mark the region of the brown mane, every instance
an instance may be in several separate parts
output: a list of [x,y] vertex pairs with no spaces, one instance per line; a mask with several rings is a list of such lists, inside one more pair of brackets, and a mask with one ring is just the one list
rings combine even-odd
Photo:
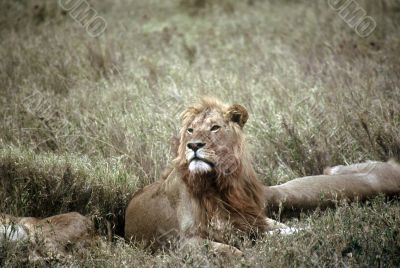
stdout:
[[[267,225],[265,218],[264,193],[263,186],[256,176],[256,174],[252,166],[251,159],[245,148],[245,141],[242,133],[241,126],[235,123],[229,123],[229,127],[236,133],[234,143],[237,148],[233,148],[234,153],[228,155],[231,168],[234,166],[234,172],[226,172],[223,166],[217,166],[215,170],[212,174],[191,174],[188,170],[184,160],[184,143],[182,132],[178,151],[178,155],[174,162],[178,171],[180,176],[187,186],[189,191],[197,203],[195,216],[196,215],[199,226],[206,226],[211,219],[216,216],[228,219],[234,227],[249,234],[266,231]],[[190,107],[182,113],[182,118],[183,126],[181,129],[185,130],[190,122],[197,116],[211,110],[216,110],[225,114],[229,114],[229,107],[213,99],[203,98],[199,104]]]
[[[351,200],[373,197],[380,193],[389,194],[400,194],[400,165],[388,163],[376,163],[374,169],[365,171],[362,166],[334,168],[330,169],[331,175],[315,176],[295,179],[282,185],[266,187],[260,183],[252,166],[252,160],[246,149],[245,141],[242,130],[248,118],[247,110],[239,104],[227,105],[214,99],[204,98],[196,104],[189,107],[182,113],[180,133],[173,150],[176,156],[171,167],[159,181],[146,187],[132,198],[126,211],[125,222],[125,239],[130,240],[143,241],[154,249],[164,246],[177,237],[184,246],[191,245],[200,246],[205,244],[204,240],[208,239],[209,248],[223,254],[241,255],[238,249],[229,245],[223,231],[231,227],[250,236],[278,229],[287,229],[287,226],[267,218],[265,206],[266,203],[270,212],[301,211],[325,206],[336,198],[345,198]],[[321,200],[321,193],[330,200]]]
[[[229,106],[212,99],[202,99],[199,103],[190,107],[183,112],[179,140],[174,151],[176,157],[171,165],[158,181],[145,187],[134,194],[126,210],[125,219],[125,239],[141,241],[153,249],[171,245],[175,240],[183,248],[204,246],[218,254],[240,256],[243,252],[229,244],[231,227],[253,238],[267,231],[271,234],[276,230],[288,234],[298,231],[266,217],[266,202],[270,213],[278,212],[281,219],[284,214],[292,215],[309,209],[322,208],[337,205],[338,200],[364,200],[382,194],[389,196],[400,195],[400,165],[393,161],[385,162],[372,162],[327,168],[324,175],[298,178],[280,185],[266,187],[260,183],[252,166],[252,160],[247,152],[242,130],[248,118],[247,109],[237,104]],[[69,245],[74,244],[74,252],[93,243],[100,243],[92,220],[77,213],[67,213],[43,219],[31,218],[17,218],[7,215],[0,216],[0,246],[3,238],[9,237],[19,240],[29,240],[35,245],[38,235],[44,239],[43,252],[37,256],[44,256],[48,253],[66,255],[70,253]],[[17,232],[13,231],[12,224],[16,226]]]

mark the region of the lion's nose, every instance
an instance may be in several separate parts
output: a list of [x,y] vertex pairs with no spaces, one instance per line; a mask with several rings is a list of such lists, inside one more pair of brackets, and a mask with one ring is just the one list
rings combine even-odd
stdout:
[[189,143],[188,142],[187,147],[195,152],[206,145],[205,143],[198,142],[196,143]]

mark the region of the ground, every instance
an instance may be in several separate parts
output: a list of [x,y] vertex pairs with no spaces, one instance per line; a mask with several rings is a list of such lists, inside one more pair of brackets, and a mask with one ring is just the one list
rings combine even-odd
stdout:
[[[320,174],[325,166],[375,160],[400,159],[400,5],[393,0],[356,1],[378,25],[368,38],[360,37],[329,4],[334,1],[296,1],[252,0],[244,1],[222,0],[110,1],[88,2],[107,23],[107,30],[95,39],[56,1],[10,1],[0,3],[0,205],[0,212],[21,216],[46,216],[69,211],[76,211],[96,217],[101,231],[106,219],[114,224],[115,240],[100,248],[93,248],[70,259],[48,261],[60,264],[71,262],[81,266],[261,266],[281,267],[294,266],[379,266],[392,267],[400,265],[400,204],[397,200],[385,201],[381,197],[366,204],[340,205],[336,209],[304,215],[288,224],[312,227],[305,231],[289,236],[269,236],[253,244],[248,241],[241,242],[245,257],[228,260],[200,250],[190,253],[175,252],[150,254],[136,245],[128,245],[121,240],[124,210],[132,192],[157,179],[173,157],[170,147],[171,139],[179,130],[178,117],[184,106],[203,95],[214,96],[228,102],[242,103],[249,111],[250,118],[244,130],[254,159],[254,164],[259,177],[265,184],[272,185],[305,175]],[[27,245],[2,244],[0,250],[0,266],[27,265]]]

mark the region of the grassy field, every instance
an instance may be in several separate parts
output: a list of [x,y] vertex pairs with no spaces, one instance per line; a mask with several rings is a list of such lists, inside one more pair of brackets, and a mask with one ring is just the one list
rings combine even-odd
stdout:
[[[157,179],[172,158],[171,139],[179,129],[178,117],[184,106],[204,95],[215,96],[229,102],[238,102],[247,107],[251,117],[245,130],[254,158],[254,164],[261,180],[269,185],[285,182],[295,177],[321,173],[324,166],[373,160],[400,159],[400,2],[393,0],[356,0],[377,23],[377,29],[367,38],[360,38],[325,1],[226,0],[104,1],[90,1],[91,6],[107,21],[107,31],[98,38],[93,38],[54,1],[5,0],[0,3],[0,212],[21,216],[46,216],[69,211],[76,211],[97,217],[102,231],[102,218],[114,223],[115,241],[87,251],[70,259],[50,261],[51,265],[72,263],[79,266],[161,266],[165,267],[186,266],[286,267],[291,266],[344,267],[398,267],[400,263],[400,203],[395,200],[386,203],[381,197],[366,204],[343,205],[334,210],[320,211],[289,221],[288,225],[310,225],[312,229],[290,236],[269,236],[253,245],[247,241],[242,242],[243,258],[226,260],[201,251],[188,253],[176,252],[151,254],[134,245],[127,245],[117,236],[123,234],[123,213],[131,193]],[[0,266],[27,265],[27,244],[2,244],[0,248]],[[39,262],[38,267],[49,263]]]

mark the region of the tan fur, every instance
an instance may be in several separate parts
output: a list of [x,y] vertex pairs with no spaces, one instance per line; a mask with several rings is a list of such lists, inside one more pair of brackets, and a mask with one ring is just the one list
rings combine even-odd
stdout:
[[[249,154],[247,153],[242,130],[248,118],[248,114],[245,108],[237,104],[229,106],[212,99],[204,99],[183,111],[179,140],[173,150],[176,156],[171,167],[161,179],[134,194],[127,208],[125,218],[125,239],[140,241],[154,248],[173,243],[177,240],[187,245],[198,245],[203,243],[203,239],[211,239],[209,246],[217,252],[239,254],[238,250],[225,244],[224,230],[231,226],[243,233],[253,236],[271,229],[286,227],[265,217],[265,202],[270,213],[281,208],[294,211],[326,206],[338,199],[362,199],[375,196],[380,193],[391,195],[400,193],[400,166],[393,162],[385,163],[373,162],[346,167],[330,168],[325,171],[327,175],[299,178],[281,185],[269,187],[263,187],[256,177]],[[198,165],[191,157],[195,148],[200,148],[202,158]],[[217,132],[212,131],[214,125],[222,126]]]
[[[224,230],[231,226],[242,233],[253,236],[266,231],[268,227],[265,217],[264,196],[262,184],[258,180],[251,164],[251,160],[246,150],[242,129],[248,118],[245,108],[237,104],[230,106],[221,103],[213,99],[204,99],[199,103],[194,105],[185,110],[182,115],[182,127],[180,133],[177,156],[173,162],[173,168],[166,178],[146,187],[134,195],[126,211],[125,238],[143,241],[149,246],[152,241],[155,249],[173,237],[182,239],[186,241],[200,241],[207,238],[219,243],[211,244],[216,251],[238,251],[224,244]],[[201,150],[203,157],[212,167],[210,171],[197,173],[189,171],[189,163],[186,157],[188,150],[187,145],[192,142],[200,142],[206,144]],[[216,125],[222,127],[214,132],[210,130]],[[189,128],[195,131],[191,134],[187,132]]]
[[73,249],[76,251],[97,241],[97,237],[93,223],[90,219],[75,212],[70,213],[62,214],[42,219],[30,217],[23,217],[19,218],[4,214],[0,214],[0,223],[4,226],[9,226],[8,230],[19,228],[23,233],[18,240],[24,239],[29,240],[32,244],[34,250],[31,255],[35,258],[54,256],[66,256]]
[[346,166],[338,166],[326,168],[323,175],[298,178],[283,184],[264,188],[267,196],[266,202],[269,208],[269,213],[281,211],[282,216],[293,216],[302,211],[313,209],[317,207],[323,208],[335,205],[338,201],[345,200],[349,201],[360,200],[360,201],[375,197],[380,194],[384,194],[388,196],[398,195],[400,192],[400,165],[393,161],[386,162],[376,162],[368,161],[368,162]]

